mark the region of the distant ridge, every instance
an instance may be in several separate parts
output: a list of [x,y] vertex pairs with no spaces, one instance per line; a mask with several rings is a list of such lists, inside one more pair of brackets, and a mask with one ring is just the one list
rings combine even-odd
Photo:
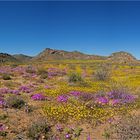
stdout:
[[34,56],[33,60],[41,61],[52,60],[57,60],[70,59],[74,59],[79,60],[77,59],[84,60],[92,59],[97,60],[103,60],[107,58],[103,56],[94,55],[90,55],[82,53],[78,51],[74,51],[70,52],[69,51],[59,50],[48,48],[47,48],[39,54],[35,57]]
[[18,62],[18,60],[16,58],[9,54],[5,53],[0,53],[0,63],[13,62]]
[[69,51],[59,50],[48,48],[47,48],[44,50],[32,59],[33,61],[36,60],[34,61],[39,61],[56,60],[63,60],[67,59],[84,60],[107,60],[108,62],[115,63],[135,63],[139,61],[131,54],[127,52],[122,51],[113,53],[109,56],[105,56],[93,55],[85,54],[78,51],[74,51],[70,52]]
[[69,52],[69,51],[53,49],[49,48],[47,48],[41,52],[36,56],[33,57],[22,54],[18,54],[12,55],[5,53],[0,53],[0,62],[22,62],[20,63],[27,62],[42,62],[50,60],[106,60],[107,62],[114,63],[139,63],[140,65],[140,61],[139,61],[131,54],[127,52],[122,51],[113,53],[109,56],[106,56],[92,55],[81,53],[83,52],[75,51]]
[[18,61],[22,62],[26,62],[30,61],[33,57],[22,54],[16,54],[12,56],[18,60]]

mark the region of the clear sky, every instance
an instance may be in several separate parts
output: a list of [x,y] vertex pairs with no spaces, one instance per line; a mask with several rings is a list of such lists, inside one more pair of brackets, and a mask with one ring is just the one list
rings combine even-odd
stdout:
[[4,2],[0,1],[0,52],[5,52],[13,54],[22,53],[29,55],[36,55],[45,48],[49,48],[60,49],[71,51],[76,50],[91,54],[108,55],[116,51],[127,51],[131,53],[135,56],[140,59],[140,1],[134,2],[110,2],[102,1],[98,2],[94,1],[76,1],[78,2],[72,1],[54,1],[30,2],[26,1],[22,2]]

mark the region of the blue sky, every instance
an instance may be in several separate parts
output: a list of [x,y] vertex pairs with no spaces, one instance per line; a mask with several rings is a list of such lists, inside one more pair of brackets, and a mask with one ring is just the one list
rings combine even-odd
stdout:
[[29,55],[35,55],[44,49],[50,47],[48,48],[61,49],[71,51],[76,50],[91,54],[105,55],[109,55],[113,52],[118,51],[127,51],[131,53],[135,56],[140,59],[140,1],[130,2],[125,2],[119,1],[113,2],[101,1],[95,2],[97,1],[76,1],[54,1],[30,2],[26,1],[22,2],[4,2],[0,1],[0,52],[5,52],[13,54],[22,53]]

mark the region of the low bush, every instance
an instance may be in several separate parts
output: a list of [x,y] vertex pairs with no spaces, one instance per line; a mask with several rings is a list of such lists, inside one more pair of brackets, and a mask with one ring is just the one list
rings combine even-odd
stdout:
[[108,68],[104,66],[101,66],[100,68],[95,71],[94,76],[96,80],[104,81],[110,78],[110,72]]
[[8,74],[3,74],[2,77],[3,80],[11,80],[11,76]]
[[26,68],[26,72],[32,74],[36,72],[36,71],[33,66],[30,66],[30,65]]
[[45,79],[48,78],[48,72],[47,71],[43,69],[39,69],[37,72],[38,76],[39,74],[41,79]]
[[121,120],[116,123],[112,124],[110,128],[107,131],[109,132],[112,139],[115,138],[113,139],[126,140],[139,140],[140,138],[140,116],[135,116],[136,115],[132,116],[127,116],[126,118],[126,116],[120,119]]
[[22,108],[25,104],[25,101],[20,97],[15,95],[11,95],[13,96],[9,96],[6,100],[6,104],[7,102],[8,107],[13,108],[17,108],[18,109]]
[[49,125],[47,120],[44,118],[40,118],[36,120],[37,121],[32,122],[30,126],[28,128],[27,136],[33,140],[37,140],[42,138],[47,139],[48,139],[52,136],[51,133],[51,129],[50,125]]
[[83,81],[82,76],[80,74],[76,73],[71,73],[69,76],[69,82],[75,82],[73,83],[78,82],[79,82]]
[[5,114],[0,114],[0,120],[4,120],[8,118],[9,117]]

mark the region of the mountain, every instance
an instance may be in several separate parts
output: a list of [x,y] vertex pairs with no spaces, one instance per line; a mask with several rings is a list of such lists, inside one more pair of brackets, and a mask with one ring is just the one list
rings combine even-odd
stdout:
[[124,63],[122,64],[129,63],[139,63],[139,61],[131,54],[127,52],[122,51],[113,53],[109,56],[104,57],[106,56],[93,55],[85,54],[78,51],[74,51],[70,52],[69,51],[59,50],[48,48],[45,49],[45,50],[40,53],[31,60],[35,61],[39,61],[56,60],[65,60],[67,59],[71,60],[69,59],[73,60],[71,59],[80,60],[107,60],[108,62],[115,63]]
[[94,55],[90,55],[86,54],[76,51],[70,52],[62,50],[59,50],[47,48],[35,57],[31,60],[34,60],[39,61],[54,60],[62,60],[66,59],[85,60],[91,59],[98,60],[103,60],[107,58],[103,56]]
[[109,56],[104,57],[106,56],[91,55],[82,53],[78,51],[74,51],[70,52],[69,51],[59,50],[48,48],[45,49],[45,50],[40,53],[36,56],[35,57],[31,57],[26,55],[20,54],[12,55],[5,53],[0,53],[0,62],[20,62],[18,63],[27,62],[41,62],[49,60],[82,60],[105,60],[110,63],[121,63],[125,64],[126,63],[131,64],[129,63],[136,64],[140,64],[140,61],[139,61],[131,54],[127,52],[123,52],[123,51],[113,53]]
[[26,62],[30,61],[33,57],[22,54],[16,54],[12,56],[18,60],[18,61],[22,62]]
[[119,63],[129,63],[138,62],[138,60],[131,54],[127,52],[119,51],[121,52],[116,52],[111,54],[111,55],[106,59],[112,62]]
[[11,62],[19,62],[16,58],[9,54],[5,53],[0,53],[0,63]]

